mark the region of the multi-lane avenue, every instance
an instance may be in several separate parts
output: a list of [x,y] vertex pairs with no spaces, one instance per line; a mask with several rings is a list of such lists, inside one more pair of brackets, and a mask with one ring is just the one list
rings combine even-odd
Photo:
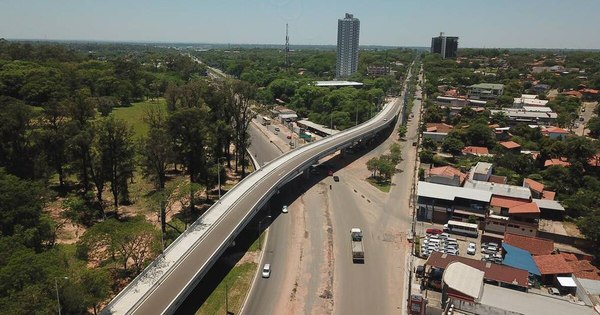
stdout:
[[[330,177],[322,177],[299,189],[308,189],[294,200],[281,201],[272,206],[272,211],[279,211],[282,203],[289,202],[289,213],[276,216],[269,230],[269,236],[261,264],[270,263],[274,271],[268,279],[258,278],[243,310],[243,314],[270,314],[289,313],[300,314],[331,313],[335,314],[362,313],[387,313],[400,312],[405,296],[403,288],[406,278],[406,257],[410,244],[405,240],[411,223],[409,200],[414,178],[416,151],[410,144],[417,138],[420,101],[416,101],[412,113],[416,118],[409,121],[407,139],[404,143],[403,160],[398,166],[402,171],[394,176],[392,189],[389,194],[382,193],[363,179],[369,176],[364,164],[367,159],[384,153],[397,137],[394,133],[385,141],[367,153],[365,157],[352,156],[327,162],[341,179],[338,183]],[[350,254],[348,232],[354,226],[361,226],[365,231],[365,264],[353,264]],[[257,135],[275,137],[271,132]]]
[[[194,228],[203,229],[202,233],[193,234],[193,231],[185,235],[190,240],[178,240],[168,248],[160,263],[156,262],[114,299],[102,312],[109,314],[114,313],[149,314],[154,313],[173,312],[201,277],[212,265],[235,236],[252,217],[261,205],[273,195],[278,188],[307,168],[317,159],[346,146],[359,139],[370,136],[392,124],[400,111],[399,104],[389,103],[372,119],[354,128],[303,147],[282,156],[271,162],[260,170],[250,175],[225,195],[220,202],[213,206],[207,215],[220,209],[221,213],[208,227],[198,224]],[[172,254],[177,251],[177,255]]]

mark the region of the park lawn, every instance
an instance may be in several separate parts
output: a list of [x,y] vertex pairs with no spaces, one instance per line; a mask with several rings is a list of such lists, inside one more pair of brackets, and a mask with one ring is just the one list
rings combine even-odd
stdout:
[[228,290],[228,295],[229,311],[238,314],[252,281],[257,268],[257,264],[253,262],[247,262],[232,268],[222,281],[207,299],[196,313],[197,315],[212,314],[225,314],[225,284],[227,284]]
[[382,180],[382,179],[378,177],[376,178],[370,177],[366,179],[368,182],[383,192],[389,192],[391,187],[391,181],[387,180]]
[[166,109],[166,102],[163,98],[156,100],[148,100],[140,102],[134,103],[128,107],[120,107],[114,108],[112,113],[115,118],[121,119],[127,122],[133,128],[134,134],[134,138],[138,139],[146,135],[149,128],[147,124],[143,121],[145,113],[146,108],[150,106],[160,106]]

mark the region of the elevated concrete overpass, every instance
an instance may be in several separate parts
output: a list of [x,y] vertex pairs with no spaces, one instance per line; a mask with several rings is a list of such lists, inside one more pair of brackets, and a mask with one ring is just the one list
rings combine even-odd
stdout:
[[350,146],[353,142],[370,137],[382,130],[394,125],[400,110],[401,100],[397,99],[383,107],[382,111],[370,120],[360,125],[302,147],[281,156],[247,177],[229,191],[166,249],[164,253],[155,260],[103,309],[102,314],[172,314],[247,224],[259,210],[281,187],[316,163],[319,159],[336,151]]

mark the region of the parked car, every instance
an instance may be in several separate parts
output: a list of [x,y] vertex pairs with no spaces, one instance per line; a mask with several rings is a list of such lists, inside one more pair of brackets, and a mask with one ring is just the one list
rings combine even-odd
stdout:
[[264,278],[268,278],[270,277],[271,269],[271,265],[267,263],[267,264],[264,265],[262,272],[262,277]]
[[278,132],[280,131],[280,128],[276,127],[273,129]]
[[476,244],[472,242],[470,242],[467,249],[467,254],[472,255],[474,255],[476,252]]
[[445,250],[445,253],[453,255],[458,255],[459,253],[458,249],[450,248]]
[[426,228],[426,233],[428,234],[432,234],[436,235],[444,233],[443,232],[442,230],[435,228],[428,228],[427,230]]
[[286,205],[285,204],[282,208],[282,213],[288,213],[288,206]]
[[557,288],[551,287],[548,288],[548,293],[552,295],[560,295],[560,291]]
[[333,176],[333,180],[336,182],[339,182],[339,177],[337,176]]

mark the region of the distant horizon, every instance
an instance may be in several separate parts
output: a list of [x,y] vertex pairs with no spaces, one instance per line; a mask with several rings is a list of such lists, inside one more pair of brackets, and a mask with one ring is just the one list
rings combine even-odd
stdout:
[[[111,43],[134,44],[154,44],[165,45],[169,44],[176,45],[196,45],[233,46],[272,46],[279,46],[284,47],[285,43],[233,43],[201,42],[169,41],[152,41],[130,40],[115,40],[93,39],[51,39],[29,38],[4,38],[0,37],[0,39],[4,39],[8,41],[21,42],[33,42],[66,43]],[[458,49],[484,49],[529,50],[561,50],[584,51],[600,51],[600,48],[568,48],[546,47],[461,47],[459,43]],[[400,46],[373,44],[362,44],[358,47],[377,47],[393,49],[400,48],[405,48],[424,49],[429,50],[430,46]],[[304,47],[308,46],[323,47],[327,47],[336,48],[336,44],[290,44],[290,47]]]
[[415,47],[429,47],[432,38],[443,32],[448,36],[459,36],[459,48],[488,48],[509,49],[600,50],[600,36],[592,36],[600,27],[600,20],[596,17],[600,9],[600,0],[583,0],[567,4],[560,0],[509,0],[492,2],[475,0],[456,0],[448,3],[430,0],[408,1],[395,1],[383,0],[368,2],[357,0],[334,0],[330,1],[310,0],[212,0],[198,1],[182,0],[160,1],[155,0],[55,1],[33,0],[5,0],[0,15],[0,37],[29,40],[136,42],[147,43],[212,43],[222,45],[230,43],[256,45],[284,45],[288,23],[290,43],[294,45],[335,45],[337,41],[337,21],[349,12],[361,21],[359,44],[364,46]]

